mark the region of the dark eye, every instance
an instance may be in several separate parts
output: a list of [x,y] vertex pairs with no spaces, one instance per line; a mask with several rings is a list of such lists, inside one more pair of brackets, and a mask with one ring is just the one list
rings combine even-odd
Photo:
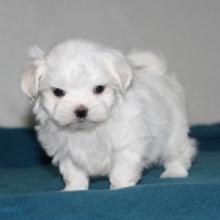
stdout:
[[61,89],[57,88],[53,88],[52,91],[55,96],[60,97],[64,96],[65,95],[65,91]]
[[105,86],[101,85],[99,85],[97,86],[93,89],[94,94],[95,93],[96,94],[100,94],[105,90]]

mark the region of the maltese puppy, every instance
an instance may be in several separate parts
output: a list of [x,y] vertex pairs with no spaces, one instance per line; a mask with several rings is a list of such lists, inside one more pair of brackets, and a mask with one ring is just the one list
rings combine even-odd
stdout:
[[150,52],[136,51],[125,57],[119,51],[81,40],[68,40],[55,46],[47,54],[36,46],[30,50],[30,64],[22,75],[21,82],[22,90],[33,100],[33,111],[40,124],[36,127],[39,140],[49,156],[53,158],[52,163],[58,166],[65,183],[65,190],[69,191],[76,190],[86,190],[89,186],[89,178],[97,176],[108,176],[111,184],[111,189],[133,186],[139,181],[143,170],[155,164],[163,165],[165,170],[161,175],[161,178],[174,177],[186,177],[192,161],[196,153],[196,147],[187,134],[189,129],[186,116],[184,96],[183,89],[174,76],[167,73],[166,66],[163,58]]

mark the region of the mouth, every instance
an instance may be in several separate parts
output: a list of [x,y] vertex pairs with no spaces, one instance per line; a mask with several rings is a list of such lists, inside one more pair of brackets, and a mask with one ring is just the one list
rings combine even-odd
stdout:
[[90,121],[85,118],[79,118],[81,119],[77,119],[75,122],[67,124],[67,125],[64,126],[67,128],[77,130],[81,130],[90,128],[94,127],[94,123]]
[[60,125],[65,129],[76,130],[74,131],[81,130],[91,129],[93,128],[103,124],[105,120],[99,121],[92,120],[88,118],[79,118],[75,119],[75,120],[68,123],[62,124],[59,123],[59,125]]
[[86,119],[84,118],[80,118],[79,120],[78,118],[78,123],[81,123],[79,124],[84,123],[86,122]]

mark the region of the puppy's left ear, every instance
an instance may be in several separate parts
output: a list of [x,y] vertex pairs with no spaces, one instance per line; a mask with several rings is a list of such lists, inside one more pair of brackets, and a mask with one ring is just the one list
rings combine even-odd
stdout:
[[108,50],[108,51],[103,53],[103,54],[105,65],[109,74],[113,79],[122,92],[125,92],[129,87],[131,83],[132,77],[133,76],[131,67],[129,65],[125,57],[119,52],[115,50]]
[[29,96],[28,97],[34,100],[36,97],[39,91],[40,83],[44,77],[46,72],[46,68],[45,53],[39,47],[35,46],[34,46],[29,50],[30,63],[26,68],[22,74],[21,79],[21,87],[25,94]]

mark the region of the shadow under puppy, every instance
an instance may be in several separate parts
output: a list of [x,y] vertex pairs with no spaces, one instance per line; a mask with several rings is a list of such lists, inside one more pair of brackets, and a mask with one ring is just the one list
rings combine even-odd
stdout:
[[150,52],[134,52],[126,57],[116,50],[82,40],[68,40],[55,46],[47,54],[36,46],[30,50],[30,64],[22,75],[21,84],[23,91],[33,100],[33,111],[40,124],[36,127],[38,137],[47,154],[53,158],[53,163],[58,166],[65,183],[65,190],[83,190],[88,189],[90,176],[109,176],[112,190],[135,185],[141,177],[143,169],[148,168],[153,164],[163,165],[165,170],[160,177],[186,177],[197,149],[187,135],[188,131],[188,126],[185,109],[184,93],[182,88],[173,75],[167,73],[164,59]]

